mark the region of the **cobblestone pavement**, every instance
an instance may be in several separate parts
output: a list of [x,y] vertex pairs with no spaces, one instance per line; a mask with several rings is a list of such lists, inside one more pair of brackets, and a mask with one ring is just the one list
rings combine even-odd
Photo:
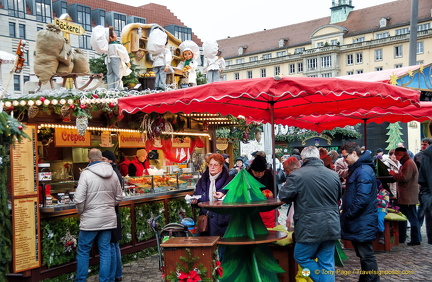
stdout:
[[[432,245],[427,244],[426,229],[423,225],[422,232],[423,243],[419,246],[408,246],[405,244],[401,244],[392,248],[390,252],[377,251],[376,256],[379,268],[382,272],[381,279],[382,282],[417,281],[431,281],[432,265]],[[161,273],[158,268],[158,254],[153,256],[131,262],[123,266],[123,281],[130,282],[138,281],[155,282],[162,282]],[[360,268],[360,263],[353,250],[349,249],[344,249],[345,253],[350,258],[344,262],[344,267],[337,267],[336,281],[345,282],[358,281],[358,276],[357,272]],[[283,206],[278,210],[280,211],[279,222],[284,225],[286,220],[286,214],[287,208]],[[89,277],[88,281],[94,282],[97,281],[97,275]]]

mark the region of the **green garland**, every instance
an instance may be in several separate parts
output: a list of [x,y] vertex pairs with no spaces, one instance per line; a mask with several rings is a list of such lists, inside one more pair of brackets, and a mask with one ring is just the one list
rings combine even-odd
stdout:
[[79,231],[79,217],[66,217],[60,219],[49,221],[41,221],[41,229],[43,233],[42,240],[42,265],[46,265],[49,267],[51,267],[67,263],[75,260],[77,250],[75,249],[69,252],[65,252],[65,246],[60,239],[65,236],[68,229],[70,234],[74,235],[78,237]]
[[179,199],[173,199],[168,202],[168,219],[170,223],[174,222],[178,222],[180,221],[180,217],[179,216],[181,212],[185,218],[186,217],[193,218],[193,214],[192,207],[188,204],[186,202],[183,198]]
[[151,220],[161,214],[160,222],[164,225],[165,224],[164,209],[164,205],[162,201],[159,202],[149,203],[140,205],[135,207],[136,229],[136,235],[137,241],[143,241],[148,240],[154,237],[155,235],[150,225]]
[[16,142],[20,142],[25,138],[30,138],[23,130],[25,126],[14,118],[4,112],[0,112],[0,231],[0,282],[6,281],[6,275],[8,272],[9,264],[12,259],[12,245],[11,238],[12,230],[11,217],[8,205],[8,193],[7,189],[8,179],[8,169],[10,166],[10,160],[9,156],[10,152],[10,146]]
[[132,242],[132,225],[131,214],[130,212],[131,208],[127,207],[124,207],[120,208],[120,214],[122,229],[122,237],[119,243],[121,245],[126,244]]

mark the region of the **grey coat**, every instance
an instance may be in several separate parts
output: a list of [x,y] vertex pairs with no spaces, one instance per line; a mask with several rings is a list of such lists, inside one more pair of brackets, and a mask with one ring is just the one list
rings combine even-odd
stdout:
[[74,200],[78,213],[80,216],[80,230],[91,231],[113,229],[117,227],[116,213],[114,208],[123,199],[120,183],[118,177],[109,163],[105,162],[94,162],[82,171],[75,194]]
[[279,199],[284,202],[294,202],[295,206],[294,215],[294,227],[295,241],[303,243],[313,243],[339,239],[340,237],[340,225],[338,205],[338,201],[341,197],[342,189],[340,179],[337,173],[325,167],[320,159],[316,158],[308,158],[301,167],[288,175],[286,183],[281,189],[279,195]]

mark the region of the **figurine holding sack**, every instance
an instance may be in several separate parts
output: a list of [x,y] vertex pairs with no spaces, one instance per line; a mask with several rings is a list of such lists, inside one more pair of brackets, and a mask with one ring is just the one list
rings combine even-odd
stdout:
[[107,68],[107,77],[108,89],[123,89],[122,77],[128,75],[132,72],[130,68],[130,58],[126,49],[118,40],[117,42],[117,36],[112,26],[108,28],[99,25],[94,28],[93,29],[90,42],[93,48],[97,53],[102,54],[107,54],[105,61]]
[[203,69],[204,73],[206,73],[206,78],[208,83],[214,82],[216,81],[220,81],[220,76],[221,72],[225,69],[225,60],[220,54],[218,43],[214,40],[215,41],[210,41],[204,42],[203,47],[204,62]]
[[166,77],[167,73],[171,68],[172,55],[169,49],[166,48],[168,37],[165,31],[160,27],[156,25],[150,32],[149,38],[147,44],[147,50],[150,54],[153,63],[152,67],[156,77],[155,80],[155,89],[165,91],[166,89]]

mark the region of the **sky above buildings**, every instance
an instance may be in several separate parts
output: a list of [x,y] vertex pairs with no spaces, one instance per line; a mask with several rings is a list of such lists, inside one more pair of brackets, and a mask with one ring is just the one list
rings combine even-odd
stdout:
[[[187,26],[191,28],[196,35],[203,41],[212,40],[217,40],[255,32],[279,27],[324,17],[330,16],[330,8],[333,0],[270,0],[266,1],[224,0],[215,1],[189,0],[184,1],[174,0],[137,0],[133,1],[127,0],[111,0],[111,1],[134,6],[140,6],[150,3],[154,3],[166,6],[176,16]],[[351,0],[355,10],[356,10],[398,0]]]

